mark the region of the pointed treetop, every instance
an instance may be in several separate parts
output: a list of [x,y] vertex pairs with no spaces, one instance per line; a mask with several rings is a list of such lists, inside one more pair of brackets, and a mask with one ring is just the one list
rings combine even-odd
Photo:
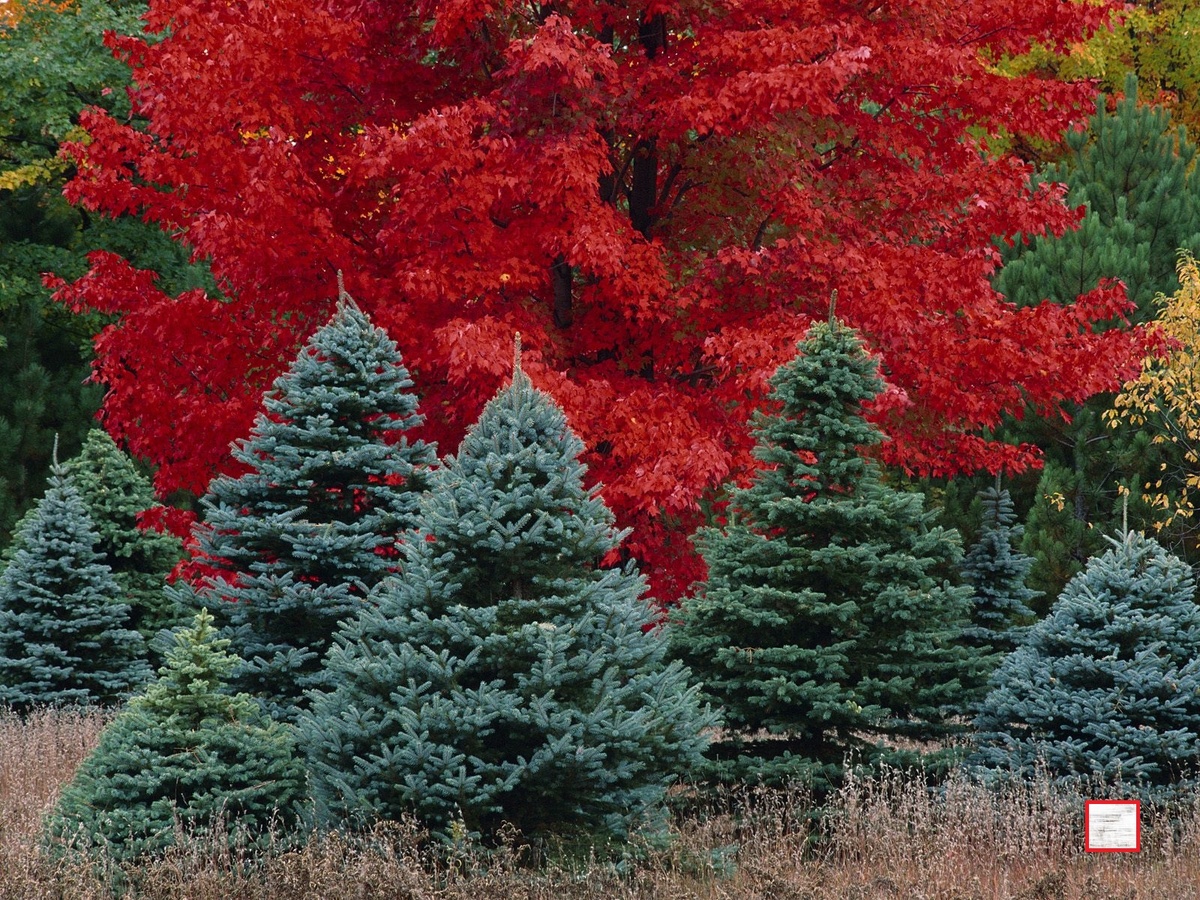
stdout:
[[836,304],[838,293],[837,289],[833,289],[831,292],[829,310],[829,322],[831,326],[837,325],[835,316]]
[[338,304],[339,308],[344,306],[348,306],[356,310],[362,312],[354,299],[345,289],[343,271],[339,269],[337,270]]
[[521,335],[518,330],[514,335],[514,353],[513,376],[513,381],[515,382],[519,374],[522,374],[521,361]]

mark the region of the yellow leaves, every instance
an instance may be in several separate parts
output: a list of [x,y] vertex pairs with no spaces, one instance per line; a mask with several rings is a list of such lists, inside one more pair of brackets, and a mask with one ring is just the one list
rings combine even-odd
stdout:
[[67,171],[67,162],[56,158],[51,158],[26,164],[10,170],[0,172],[0,190],[14,190],[23,187],[52,182]]

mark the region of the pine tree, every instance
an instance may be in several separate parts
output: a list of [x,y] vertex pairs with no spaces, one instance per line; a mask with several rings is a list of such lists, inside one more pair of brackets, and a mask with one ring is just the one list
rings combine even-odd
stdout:
[[306,775],[292,727],[269,720],[250,696],[228,694],[224,681],[237,662],[226,650],[229,641],[218,638],[208,611],[200,611],[190,628],[181,629],[157,679],[104,730],[99,743],[65,789],[46,827],[47,840],[56,854],[69,849],[124,862],[159,853],[175,844],[179,830],[199,838],[221,838],[251,849],[287,845],[307,817]]
[[302,723],[318,805],[328,819],[356,822],[414,814],[438,835],[490,834],[507,821],[532,840],[562,832],[621,839],[659,799],[675,775],[700,758],[711,715],[699,707],[685,668],[664,662],[666,647],[635,566],[605,567],[623,537],[598,493],[584,487],[583,443],[570,431],[563,412],[517,368],[510,386],[497,393],[441,472],[423,507],[423,539],[406,545],[402,574],[380,587],[374,603],[346,626],[327,658],[334,688],[316,697]]
[[981,649],[1009,653],[1015,648],[1019,632],[1016,628],[1035,618],[1027,603],[1039,595],[1025,584],[1033,559],[1016,549],[1015,544],[1020,541],[1024,529],[1018,524],[1009,492],[996,486],[981,493],[984,515],[979,540],[968,550],[962,566],[963,579],[973,588],[972,625],[963,632],[968,643]]
[[[1029,306],[1046,300],[1067,305],[1105,279],[1120,280],[1135,308],[1129,316],[1133,322],[1146,322],[1156,315],[1155,296],[1174,293],[1178,250],[1200,250],[1200,180],[1195,173],[1196,146],[1163,108],[1138,103],[1137,80],[1130,74],[1124,96],[1111,112],[1102,96],[1086,129],[1067,132],[1068,157],[1045,172],[1039,180],[1066,184],[1068,204],[1084,208],[1079,228],[1059,235],[1044,234],[1004,249],[1005,262],[995,281],[997,289],[1016,305]],[[1161,479],[1160,468],[1179,469],[1180,455],[1168,444],[1156,444],[1152,429],[1111,428],[1101,419],[1112,406],[1112,395],[1102,395],[1080,406],[1067,403],[1064,416],[1032,417],[1006,426],[1003,433],[1011,443],[1034,443],[1045,453],[1047,484],[1018,499],[1020,506],[1039,510],[1027,522],[1026,551],[1035,557],[1030,584],[1053,598],[1092,554],[1103,550],[1102,535],[1119,530],[1123,488],[1140,497],[1143,486]],[[1129,508],[1130,521],[1139,527],[1151,528],[1160,512],[1140,501]],[[1174,545],[1177,533],[1160,535]]]
[[39,704],[107,705],[117,703],[150,676],[142,636],[128,627],[129,607],[123,600],[121,588],[96,551],[97,537],[88,512],[70,476],[59,469],[51,476],[49,489],[33,511],[22,520],[18,548],[0,578],[0,702],[22,711]]
[[1194,601],[1195,583],[1190,568],[1151,539],[1131,532],[1072,579],[1046,618],[1032,627],[1019,647],[997,670],[976,722],[978,747],[968,762],[969,768],[987,780],[1035,777],[1042,768],[1058,782],[1078,785],[1098,779],[1110,784],[1119,781],[1142,790],[1147,797],[1163,797],[1194,784],[1200,761],[1200,609]]
[[182,546],[175,536],[137,527],[138,514],[156,505],[157,501],[150,483],[131,460],[101,428],[95,428],[88,435],[79,454],[64,464],[78,489],[97,531],[98,539],[97,550],[111,570],[131,608],[131,625],[149,641],[161,631],[180,625],[183,614],[164,592],[165,578],[182,556]]
[[948,732],[947,714],[966,705],[980,660],[957,642],[968,613],[969,588],[951,586],[946,579],[962,557],[957,533],[931,526],[922,495],[895,491],[882,483],[877,466],[861,452],[882,437],[864,417],[863,405],[883,389],[876,366],[852,331],[837,323],[816,323],[799,346],[799,356],[778,370],[770,384],[778,412],[758,418],[756,455],[762,464],[749,488],[731,488],[728,521],[724,527],[701,529],[696,540],[710,571],[708,581],[682,608],[680,627],[672,634],[675,651],[702,681],[707,696],[725,709],[726,737],[713,745],[708,775],[717,781],[809,781],[819,793],[838,781],[847,755],[858,754],[864,762],[890,755],[869,737],[936,738]]
[[290,370],[276,381],[249,439],[235,447],[234,458],[250,470],[239,477],[218,476],[202,501],[207,525],[198,534],[203,558],[219,572],[190,603],[211,603],[241,662],[233,677],[234,686],[257,696],[274,716],[290,720],[303,703],[303,691],[322,683],[321,659],[340,621],[355,615],[368,591],[397,565],[397,545],[414,525],[419,496],[437,459],[433,449],[422,442],[409,444],[402,433],[422,423],[410,379],[396,344],[344,295],[332,320],[313,335]]

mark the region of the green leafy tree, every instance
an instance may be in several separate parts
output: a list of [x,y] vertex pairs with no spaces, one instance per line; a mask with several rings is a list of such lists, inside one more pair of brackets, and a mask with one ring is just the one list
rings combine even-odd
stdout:
[[404,533],[415,526],[419,497],[437,460],[433,448],[420,441],[409,444],[403,433],[421,423],[413,386],[395,343],[344,295],[331,321],[314,333],[289,371],[275,381],[249,439],[236,445],[233,457],[249,470],[239,476],[217,476],[202,503],[206,521],[198,536],[202,559],[216,571],[191,602],[211,603],[235,653],[243,660],[233,674],[233,685],[258,697],[273,715],[290,719],[303,704],[303,692],[323,682],[322,658],[341,620],[355,615],[369,590],[395,569]]
[[1095,780],[1138,787],[1149,797],[1162,797],[1194,785],[1200,758],[1200,609],[1194,601],[1195,584],[1190,567],[1142,534],[1130,533],[1105,553],[1090,560],[1084,571],[1071,580],[1047,617],[1031,628],[1021,644],[992,676],[991,689],[977,718],[977,748],[967,765],[984,779],[1033,778],[1043,769],[1058,782],[1080,784]]
[[128,627],[129,611],[119,584],[96,550],[98,538],[86,508],[69,475],[61,472],[52,476],[49,489],[30,515],[23,520],[18,549],[0,577],[0,703],[22,710],[41,704],[110,705],[122,700],[150,676],[142,636]]
[[208,611],[200,611],[191,627],[180,630],[158,678],[104,730],[97,748],[83,761],[46,824],[47,841],[55,854],[74,851],[124,862],[158,854],[175,844],[181,831],[197,838],[221,838],[249,849],[286,846],[307,820],[306,774],[292,727],[269,720],[250,696],[228,694],[225,680],[237,662],[226,650],[229,641],[218,638]]
[[[1129,318],[1146,323],[1157,315],[1156,296],[1175,292],[1177,251],[1200,249],[1200,179],[1195,175],[1196,146],[1163,108],[1138,103],[1137,79],[1129,76],[1123,97],[1111,112],[1102,97],[1085,129],[1067,132],[1068,157],[1042,174],[1040,181],[1065,184],[1068,204],[1082,208],[1080,228],[1058,235],[1044,234],[1004,249],[1004,264],[994,281],[999,291],[1019,306],[1029,306],[1046,300],[1068,305],[1106,279],[1123,284],[1134,307]],[[1036,444],[1046,456],[1045,479],[1016,497],[1018,506],[1031,511],[1027,522],[1025,551],[1036,558],[1030,584],[1052,599],[1089,556],[1103,549],[1102,536],[1120,529],[1124,492],[1133,491],[1127,519],[1137,528],[1151,529],[1161,514],[1140,498],[1144,485],[1158,481],[1163,464],[1173,471],[1179,467],[1178,452],[1169,444],[1155,443],[1153,430],[1108,426],[1103,420],[1112,407],[1112,394],[1100,395],[1081,405],[1065,404],[1063,416],[1033,416],[1008,424],[1003,432],[1011,442]],[[1182,550],[1182,531],[1159,531],[1160,539]]]
[[702,529],[695,538],[709,569],[709,580],[683,605],[680,624],[672,635],[674,650],[703,682],[705,694],[724,709],[725,736],[713,744],[707,774],[718,781],[811,782],[818,793],[838,783],[846,758],[905,760],[873,740],[900,737],[931,741],[949,732],[948,716],[966,706],[982,660],[958,641],[969,611],[969,588],[952,586],[947,580],[962,557],[958,534],[932,525],[921,494],[898,492],[881,482],[878,468],[862,451],[882,440],[879,431],[865,419],[863,407],[883,390],[877,367],[854,332],[838,323],[816,323],[799,345],[799,356],[779,369],[770,383],[777,412],[757,419],[755,453],[761,465],[749,487],[731,488],[727,525]]
[[146,3],[127,0],[82,0],[68,5],[39,2],[17,3],[19,15],[0,22],[0,223],[0,546],[7,542],[14,523],[42,492],[56,434],[65,453],[73,453],[84,439],[103,394],[100,386],[86,383],[90,367],[92,337],[106,321],[98,314],[78,315],[53,302],[41,279],[44,272],[79,278],[87,269],[86,253],[99,248],[132,255],[178,290],[214,285],[203,267],[190,265],[185,249],[132,215],[111,220],[68,205],[61,192],[72,170],[57,154],[61,142],[79,136],[77,121],[82,108],[95,105],[127,119],[129,71],[103,44],[103,33],[140,34]]
[[318,807],[328,820],[360,824],[412,813],[443,838],[469,832],[489,836],[505,821],[532,839],[572,832],[620,840],[661,800],[670,781],[700,758],[711,715],[700,707],[684,667],[663,661],[666,647],[635,566],[607,567],[623,536],[597,492],[584,487],[583,444],[568,427],[564,413],[517,368],[512,383],[493,398],[442,471],[423,508],[423,539],[406,544],[402,574],[379,587],[373,604],[345,626],[327,659],[332,688],[317,695],[302,722]]
[[1026,581],[1034,560],[1016,549],[1025,529],[1016,523],[1015,511],[1008,491],[995,486],[982,493],[983,518],[980,536],[968,551],[961,567],[964,580],[973,589],[974,595],[970,626],[964,632],[965,641],[986,651],[1011,652],[1016,646],[1020,627],[1033,619],[1034,615],[1028,604],[1039,594],[1027,586]]
[[149,641],[162,630],[179,625],[183,615],[164,591],[166,577],[182,556],[182,545],[175,536],[138,527],[138,515],[158,504],[150,482],[102,429],[95,428],[88,434],[80,454],[63,464],[78,489],[97,532],[97,551],[113,573],[131,610],[131,625]]

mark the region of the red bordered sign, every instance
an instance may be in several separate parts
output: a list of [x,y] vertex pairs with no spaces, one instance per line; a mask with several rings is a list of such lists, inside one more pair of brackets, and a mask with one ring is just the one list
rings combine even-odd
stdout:
[[1141,852],[1141,831],[1140,800],[1087,800],[1085,804],[1085,851],[1090,852]]

